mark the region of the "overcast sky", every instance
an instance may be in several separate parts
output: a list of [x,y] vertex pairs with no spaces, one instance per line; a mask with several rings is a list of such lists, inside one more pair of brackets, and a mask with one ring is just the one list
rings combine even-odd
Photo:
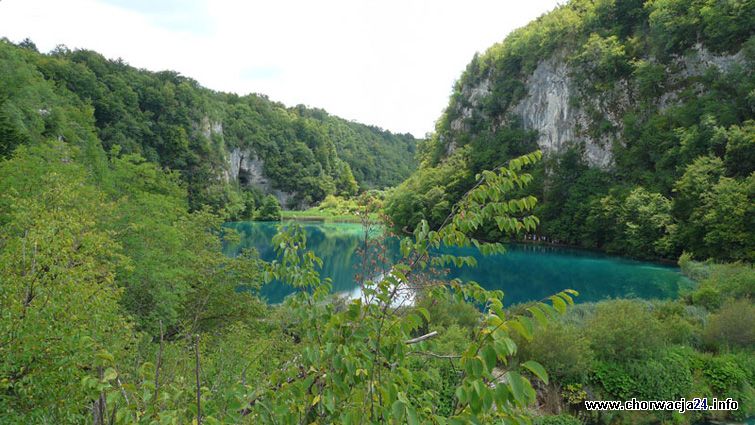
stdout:
[[212,89],[240,93],[262,93],[289,106],[300,104],[322,108],[341,117],[379,126],[397,132],[410,132],[419,137],[430,131],[446,104],[453,84],[476,51],[481,52],[516,28],[554,8],[558,0],[342,0],[271,0],[265,1],[205,0],[0,0],[0,35],[16,42],[28,37],[45,53],[59,44],[95,50],[110,58],[122,58],[131,65],[155,71],[168,69],[177,71]]

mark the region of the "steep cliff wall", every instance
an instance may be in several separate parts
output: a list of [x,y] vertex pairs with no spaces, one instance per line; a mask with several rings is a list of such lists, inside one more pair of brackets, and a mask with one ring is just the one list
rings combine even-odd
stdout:
[[[473,131],[470,122],[481,117],[490,124],[493,129],[504,127],[514,121],[520,122],[523,129],[537,131],[537,145],[547,155],[559,154],[575,144],[581,144],[584,150],[584,158],[589,165],[608,169],[613,163],[612,145],[621,139],[624,114],[638,103],[635,82],[628,78],[622,78],[613,82],[610,89],[599,93],[584,94],[575,76],[582,70],[570,66],[568,52],[559,51],[540,61],[531,73],[522,78],[525,95],[510,107],[493,115],[483,112],[484,105],[490,102],[489,97],[497,96],[492,90],[495,77],[489,74],[471,84],[463,84],[459,91],[461,97],[450,106],[449,115],[454,117],[449,123],[450,135],[444,138],[446,155],[452,154],[458,146],[458,135]],[[653,103],[662,110],[681,103],[679,95],[682,90],[672,88],[679,86],[681,82],[699,77],[712,70],[726,74],[736,67],[746,67],[745,53],[741,50],[733,54],[718,54],[710,51],[698,43],[694,48],[681,55],[674,56],[666,70],[667,90],[660,93]],[[601,119],[610,124],[610,131],[600,134],[589,130]],[[582,76],[589,83],[590,75]],[[656,58],[647,58],[652,62],[657,62]]]
[[270,180],[265,174],[265,164],[251,148],[234,148],[227,154],[227,166],[223,173],[224,179],[228,182],[238,183],[240,186],[254,188],[266,193],[273,194],[284,208],[292,207],[307,208],[309,205],[305,203],[296,203],[296,193],[283,191],[278,189],[273,186]]
[[537,144],[546,155],[563,151],[567,144],[576,142],[580,140],[584,141],[586,159],[592,165],[606,167],[611,164],[612,156],[606,140],[595,140],[579,130],[587,128],[589,117],[573,100],[577,91],[564,57],[557,55],[541,62],[527,79],[526,86],[527,96],[512,108],[513,112],[521,121],[525,129],[534,130],[538,135]]

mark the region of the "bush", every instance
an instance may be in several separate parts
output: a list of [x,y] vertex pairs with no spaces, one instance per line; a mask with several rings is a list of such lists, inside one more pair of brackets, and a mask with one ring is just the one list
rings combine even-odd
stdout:
[[709,276],[700,282],[699,286],[691,295],[691,300],[693,304],[700,305],[712,311],[716,310],[728,300],[733,299],[751,299],[755,298],[755,270],[751,265],[742,263],[734,263],[732,264],[714,264],[710,265]]
[[709,347],[720,347],[724,346],[733,347],[741,347],[745,348],[755,346],[755,307],[749,299],[742,299],[729,302],[723,306],[719,312],[711,315],[703,334],[703,340]]
[[677,262],[681,270],[682,274],[695,281],[701,281],[710,276],[710,268],[707,264],[695,261],[690,253],[684,251]]
[[479,310],[470,304],[464,304],[456,303],[450,300],[432,299],[425,297],[420,297],[417,302],[417,306],[426,308],[431,318],[430,327],[433,328],[437,327],[445,329],[457,325],[462,328],[470,331],[479,323],[481,314]]
[[704,363],[702,372],[708,383],[715,393],[713,395],[721,398],[727,395],[730,395],[732,390],[736,390],[747,381],[747,373],[739,365],[735,356],[728,355],[724,356],[711,357]]
[[658,351],[664,344],[662,328],[658,319],[654,317],[645,303],[631,300],[604,301],[598,304],[595,313],[586,323],[587,333],[590,339],[590,344],[597,357],[603,360],[621,362],[646,358],[651,354]]
[[581,425],[581,422],[576,418],[572,416],[563,414],[561,415],[543,416],[535,418],[532,425]]
[[689,353],[682,349],[676,349],[665,353],[657,358],[653,358],[642,361],[634,361],[626,363],[614,362],[599,362],[595,365],[592,377],[594,381],[600,384],[608,394],[618,399],[628,399],[633,397],[646,400],[668,400],[683,397],[690,393],[693,383],[693,377],[690,366],[691,362]]
[[653,315],[660,320],[663,337],[667,344],[672,345],[685,345],[700,346],[701,335],[703,325],[707,320],[709,313],[703,308],[695,306],[690,306],[676,300],[666,300],[653,302]]
[[544,366],[551,379],[562,384],[583,382],[592,362],[593,353],[589,345],[589,340],[581,334],[575,326],[555,323],[548,325],[543,329],[537,331],[532,341],[521,345],[520,350],[522,358],[527,358],[537,361]]
[[633,378],[635,385],[632,395],[644,400],[674,400],[688,395],[692,387],[692,374],[689,366],[690,362],[687,355],[683,350],[668,352],[658,359],[651,359],[646,362],[633,363],[629,368],[629,373]]
[[710,311],[715,310],[722,304],[723,297],[719,289],[708,285],[700,285],[691,295],[691,300],[693,304],[701,306]]
[[592,380],[602,386],[608,394],[618,399],[629,399],[636,387],[636,382],[621,364],[609,362],[597,362],[593,368]]
[[279,203],[277,199],[272,195],[268,195],[263,198],[262,203],[256,215],[255,219],[262,221],[279,221],[281,218],[281,208]]
[[318,210],[329,213],[333,215],[339,215],[352,214],[359,211],[359,206],[355,200],[347,199],[329,194],[320,204],[317,208]]

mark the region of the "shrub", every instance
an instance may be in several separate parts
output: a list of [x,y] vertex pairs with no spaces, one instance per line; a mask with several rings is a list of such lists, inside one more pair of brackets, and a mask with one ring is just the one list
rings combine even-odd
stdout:
[[328,212],[334,215],[352,214],[358,211],[359,207],[356,201],[332,195],[328,195],[320,204],[317,208],[318,210]]
[[691,344],[698,345],[700,328],[699,320],[694,314],[694,310],[687,309],[685,305],[677,301],[662,301],[654,304],[655,312],[655,316],[660,320],[662,329],[663,336],[667,343],[672,344],[688,345]]
[[752,265],[741,263],[733,263],[731,264],[714,264],[710,265],[710,269],[709,276],[700,282],[699,286],[691,295],[691,299],[693,304],[701,305],[710,310],[716,310],[722,306],[728,299],[755,298],[755,270]]
[[687,252],[683,252],[678,261],[678,264],[683,274],[694,281],[701,281],[710,276],[710,267],[705,263],[694,261],[692,255]]
[[750,347],[755,346],[755,307],[749,299],[742,299],[729,302],[722,307],[719,312],[711,315],[703,334],[703,339],[706,344],[711,347],[719,347],[723,346],[736,347]]
[[728,355],[722,356],[712,357],[704,363],[702,372],[710,386],[716,392],[713,395],[721,397],[729,395],[731,391],[736,389],[746,382],[747,378],[747,374],[738,364],[736,357]]
[[692,387],[692,375],[689,365],[689,360],[683,351],[669,351],[659,358],[641,362],[632,363],[628,370],[635,384],[632,395],[645,400],[669,400],[678,399],[689,394]]
[[261,206],[257,212],[256,219],[262,221],[279,221],[281,218],[281,208],[279,203],[277,199],[272,195],[268,195],[263,198]]
[[581,422],[576,418],[569,415],[563,414],[561,415],[543,416],[535,418],[532,425],[581,425]]
[[618,399],[629,399],[636,387],[636,382],[621,364],[606,362],[597,362],[593,368],[592,380],[602,386],[608,394]]
[[457,325],[464,329],[471,330],[480,320],[480,311],[472,305],[455,303],[448,300],[437,299],[432,299],[425,297],[420,297],[417,303],[418,306],[426,308],[432,318],[430,325],[432,327],[448,328],[453,325]]
[[624,362],[637,359],[642,359],[659,350],[664,344],[662,328],[658,319],[654,317],[645,303],[631,300],[604,301],[598,304],[595,313],[586,323],[587,333],[590,339],[591,346],[596,355],[600,359],[609,361]]
[[593,381],[600,384],[606,392],[617,399],[628,399],[634,397],[640,399],[651,400],[677,399],[689,394],[693,384],[693,377],[690,366],[692,362],[689,353],[682,349],[672,349],[656,358],[652,358],[642,361],[633,361],[624,363],[616,362],[599,362],[595,365],[592,377]]
[[584,382],[585,376],[592,362],[593,354],[587,338],[583,336],[575,326],[555,323],[549,325],[535,333],[534,338],[528,343],[524,343],[520,348],[523,358],[529,358],[537,361],[543,365],[553,380],[563,384]]
[[710,285],[700,285],[691,295],[691,300],[693,304],[701,306],[710,311],[718,309],[722,303],[723,297],[720,290]]

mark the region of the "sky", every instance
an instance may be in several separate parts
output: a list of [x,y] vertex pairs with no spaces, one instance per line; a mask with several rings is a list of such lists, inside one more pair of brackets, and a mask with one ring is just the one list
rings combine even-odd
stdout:
[[447,103],[453,86],[474,54],[504,39],[508,33],[556,7],[558,0],[298,0],[242,1],[238,0],[0,0],[0,36],[18,42],[28,37],[45,53],[61,43],[72,49],[81,48],[94,50],[111,59],[121,58],[130,65],[154,71],[174,70],[212,89],[241,94],[260,93],[289,106],[300,104],[321,108],[341,117],[420,137],[431,131]]

